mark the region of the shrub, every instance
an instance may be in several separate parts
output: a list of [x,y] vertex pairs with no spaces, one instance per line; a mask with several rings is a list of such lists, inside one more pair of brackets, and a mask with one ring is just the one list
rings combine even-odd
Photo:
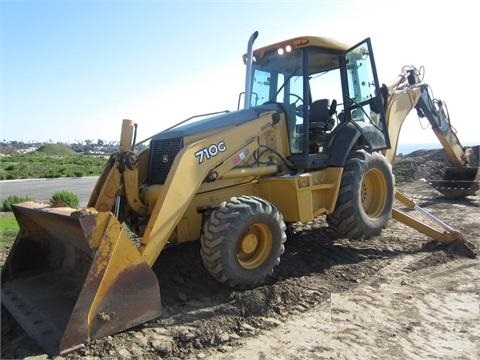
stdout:
[[61,177],[61,174],[55,171],[49,170],[48,172],[44,174],[44,177],[47,178],[56,178]]
[[11,211],[12,211],[11,206],[13,204],[21,203],[21,202],[33,200],[31,198],[23,196],[11,195],[8,198],[3,201],[2,206],[2,211],[6,212]]
[[77,208],[79,205],[79,200],[77,195],[72,192],[68,191],[58,191],[52,195],[51,200],[53,202],[58,201],[62,201],[72,208]]

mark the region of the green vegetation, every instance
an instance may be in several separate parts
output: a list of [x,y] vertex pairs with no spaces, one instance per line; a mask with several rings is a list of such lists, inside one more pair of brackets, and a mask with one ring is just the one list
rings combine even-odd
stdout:
[[77,195],[72,192],[63,190],[54,193],[51,198],[51,201],[55,203],[60,201],[65,203],[67,205],[72,208],[78,208],[79,204],[79,199]]
[[[51,202],[61,206],[66,205],[73,208],[78,208],[79,204],[79,199],[77,195],[70,191],[62,190],[54,193],[50,199]],[[7,199],[4,200],[2,204],[1,211],[8,212],[12,211],[12,205],[26,201],[32,200],[31,198],[14,195],[10,195]]]
[[27,197],[23,197],[15,195],[10,195],[8,198],[3,201],[2,206],[2,211],[6,212],[11,211],[12,211],[11,206],[13,204],[14,204],[26,201],[33,200]]
[[393,175],[394,173],[396,183],[402,183],[406,182],[411,181],[412,177],[413,169],[412,169],[405,163],[397,163],[393,168]]
[[0,248],[2,251],[9,248],[13,243],[19,230],[19,226],[12,212],[8,213],[0,213]]
[[15,154],[5,155],[0,157],[0,180],[36,178],[80,177],[85,176],[96,176],[100,175],[108,159],[104,156],[83,155],[75,153],[72,149],[67,146],[59,144],[49,144],[43,146],[41,149],[35,152],[24,154]]

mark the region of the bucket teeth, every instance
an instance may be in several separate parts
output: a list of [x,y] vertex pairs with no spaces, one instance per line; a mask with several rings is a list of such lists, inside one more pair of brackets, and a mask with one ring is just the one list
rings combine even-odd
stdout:
[[463,168],[459,167],[450,167],[445,170],[444,180],[424,180],[426,182],[449,199],[458,199],[473,195],[480,189],[480,176],[477,168],[473,167],[467,167]]
[[480,187],[478,182],[468,181],[460,181],[432,180],[426,180],[426,184],[427,183],[441,193],[448,199],[458,199],[474,195],[478,191]]

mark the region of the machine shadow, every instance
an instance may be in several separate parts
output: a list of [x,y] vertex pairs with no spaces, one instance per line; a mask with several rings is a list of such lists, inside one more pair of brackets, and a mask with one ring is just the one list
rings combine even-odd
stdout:
[[[244,290],[233,289],[221,284],[214,279],[203,266],[200,255],[200,242],[185,243],[165,250],[158,259],[153,268],[159,280],[162,302],[162,317],[142,326],[155,326],[168,324],[175,325],[211,318],[215,316],[230,315],[244,316],[265,314],[271,310],[274,294],[279,292],[286,283],[302,277],[317,276],[332,276],[326,272],[337,265],[359,267],[364,262],[372,263],[376,260],[394,258],[404,254],[410,254],[426,252],[433,253],[444,249],[431,243],[403,249],[393,249],[387,246],[355,246],[355,242],[339,238],[335,231],[327,227],[323,227],[289,234],[280,263],[264,284],[256,288]],[[353,288],[356,284],[346,278],[343,289]],[[252,304],[252,299],[259,302],[258,304]]]

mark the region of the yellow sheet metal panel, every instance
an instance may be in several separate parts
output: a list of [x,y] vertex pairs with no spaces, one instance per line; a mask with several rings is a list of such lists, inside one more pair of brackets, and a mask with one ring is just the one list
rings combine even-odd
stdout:
[[301,222],[310,220],[314,217],[332,212],[334,209],[339,189],[342,172],[342,168],[329,168],[327,169],[303,174],[289,175],[260,179],[258,185],[257,184],[259,196],[273,203],[282,213],[285,220],[290,222],[301,221]]
[[299,180],[301,184],[310,175],[306,174],[298,175],[287,175],[276,177],[261,179],[257,185],[258,191],[260,197],[271,202],[277,207],[284,217],[285,221],[306,221],[312,218],[313,209],[312,207],[311,192],[308,187],[299,188]]
[[[190,225],[191,222],[190,219],[195,220],[186,216],[182,217],[177,226],[174,233],[176,238],[172,241],[179,242],[177,243],[198,239],[199,235],[199,231],[194,231]],[[195,216],[195,217],[200,219],[201,221],[201,216]]]
[[336,167],[332,167],[320,171],[312,172],[312,199],[314,212],[314,216],[332,213],[334,211],[337,199],[343,172],[343,168]]

